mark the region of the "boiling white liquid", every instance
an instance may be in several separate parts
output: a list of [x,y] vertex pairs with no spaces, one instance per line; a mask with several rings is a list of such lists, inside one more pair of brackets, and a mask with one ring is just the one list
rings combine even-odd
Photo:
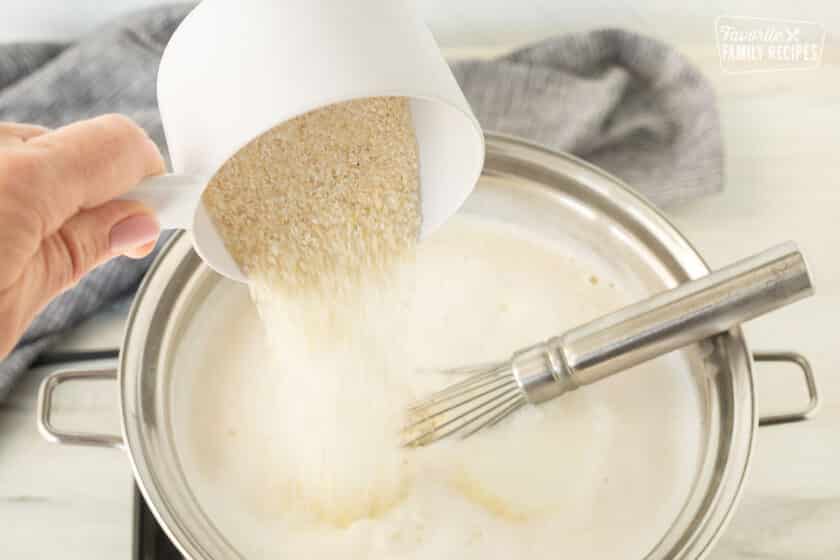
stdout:
[[[214,289],[187,329],[175,361],[177,398],[176,431],[183,465],[200,504],[229,542],[247,558],[457,558],[461,559],[562,558],[610,559],[643,557],[666,532],[687,497],[700,460],[702,444],[699,399],[690,372],[678,355],[666,357],[543,405],[524,409],[510,420],[469,440],[448,442],[409,452],[398,489],[372,517],[361,516],[349,506],[347,517],[324,516],[312,504],[289,496],[288,480],[301,475],[286,471],[281,451],[290,429],[305,431],[316,448],[321,425],[278,426],[278,406],[289,387],[279,382],[260,322],[244,288],[225,283]],[[391,334],[410,359],[403,378],[408,393],[422,394],[452,381],[413,368],[436,368],[504,358],[517,350],[631,302],[615,279],[593,275],[595,264],[570,256],[569,247],[549,245],[506,225],[459,216],[419,247],[415,268],[416,288],[410,307],[410,322]],[[324,454],[332,462],[344,454],[347,480],[356,482],[377,467],[376,457],[362,456],[350,441],[337,453]],[[367,397],[350,387],[354,403]]]

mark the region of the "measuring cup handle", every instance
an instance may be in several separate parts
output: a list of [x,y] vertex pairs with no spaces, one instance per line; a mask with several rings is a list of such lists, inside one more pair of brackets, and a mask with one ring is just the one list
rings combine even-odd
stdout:
[[135,200],[143,203],[155,211],[162,229],[192,229],[195,212],[206,182],[202,179],[188,175],[166,174],[143,179],[134,189],[118,198],[125,200]]

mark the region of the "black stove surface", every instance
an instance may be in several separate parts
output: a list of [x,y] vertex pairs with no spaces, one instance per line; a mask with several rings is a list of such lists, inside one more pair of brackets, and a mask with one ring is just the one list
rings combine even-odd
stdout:
[[139,489],[135,485],[134,494],[134,517],[133,560],[184,560],[184,558],[171,542],[159,525],[148,507]]

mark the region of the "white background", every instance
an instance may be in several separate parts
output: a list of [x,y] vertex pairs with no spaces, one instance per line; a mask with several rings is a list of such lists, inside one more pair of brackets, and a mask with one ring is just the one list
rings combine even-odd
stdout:
[[[739,15],[820,21],[832,34],[840,34],[840,2],[834,0],[537,0],[415,0],[442,46],[485,46],[503,43],[507,44],[563,31],[615,26],[637,30],[675,42],[714,42],[714,18],[720,15]],[[158,0],[0,0],[0,41],[52,38],[65,39],[78,35],[121,12],[162,3]]]

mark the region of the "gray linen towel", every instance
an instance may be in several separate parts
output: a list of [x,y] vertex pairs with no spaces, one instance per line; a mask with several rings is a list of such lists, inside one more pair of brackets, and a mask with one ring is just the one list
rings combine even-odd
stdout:
[[[701,75],[678,53],[655,40],[619,30],[602,30],[550,39],[492,61],[460,61],[452,65],[455,75],[485,129],[519,136],[583,157],[629,182],[655,203],[665,205],[722,190],[722,148],[714,92]],[[193,5],[181,4],[151,9],[117,20],[72,44],[0,44],[0,121],[30,122],[52,127],[108,112],[125,113],[143,125],[163,149],[165,145],[155,101],[156,70],[167,39]],[[72,289],[53,301],[32,324],[12,354],[0,363],[0,401],[7,396],[14,382],[60,334],[114,301],[132,294],[152,259],[137,261],[120,258],[97,268]]]

